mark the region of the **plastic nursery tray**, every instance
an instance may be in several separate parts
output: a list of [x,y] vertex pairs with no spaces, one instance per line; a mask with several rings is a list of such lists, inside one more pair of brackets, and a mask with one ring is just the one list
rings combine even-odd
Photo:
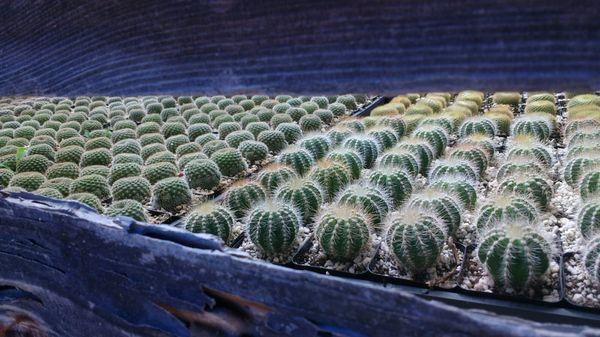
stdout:
[[[368,270],[368,266],[365,266],[364,271],[354,273],[347,271],[343,271],[316,265],[312,265],[304,261],[307,256],[307,254],[314,244],[313,235],[309,235],[300,246],[292,258],[290,267],[302,270],[307,270],[319,273],[324,274],[348,278],[363,279],[375,281],[372,275],[369,274]],[[379,249],[379,245],[375,250],[376,253]]]
[[[454,287],[443,287],[436,285],[432,287],[427,284],[425,280],[416,280],[407,276],[408,277],[399,277],[388,275],[375,271],[374,268],[375,264],[380,257],[383,250],[378,249],[368,266],[368,272],[379,282],[386,284],[405,285],[420,288],[447,290],[457,290],[460,279],[460,273],[453,276],[457,279]],[[455,245],[458,251],[463,253],[463,259],[460,263],[460,267],[464,268],[464,262],[467,257],[467,247],[461,243],[456,242]]]
[[[573,258],[575,252],[567,252],[562,255],[560,273],[561,280],[564,285],[564,299],[565,305],[570,306],[577,309],[582,311],[591,313],[600,314],[600,307],[590,307],[581,305],[571,301],[567,295],[566,280],[566,264],[569,259]],[[600,317],[598,317],[599,322],[600,321]]]
[[379,106],[387,103],[391,100],[389,97],[381,96],[375,96],[371,102],[356,110],[352,113],[350,115],[354,117],[361,117],[368,116],[373,109]]
[[467,265],[473,259],[472,254],[475,250],[475,246],[469,245],[466,250],[466,253],[457,282],[458,286],[456,290],[461,293],[473,295],[475,296],[507,301],[534,304],[542,306],[549,306],[556,307],[561,305],[565,296],[564,284],[562,276],[562,269],[563,263],[561,255],[555,259],[559,266],[558,291],[558,300],[554,301],[544,301],[539,299],[521,295],[514,295],[502,293],[491,292],[485,292],[468,289],[461,286],[463,280],[468,270]]

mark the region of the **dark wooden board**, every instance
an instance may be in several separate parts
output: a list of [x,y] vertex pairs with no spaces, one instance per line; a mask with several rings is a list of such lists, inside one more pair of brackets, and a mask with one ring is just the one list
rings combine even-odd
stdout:
[[7,0],[0,5],[0,95],[67,95],[90,94],[123,95],[159,93],[182,94],[281,93],[314,94],[356,92],[388,94],[410,91],[477,89],[482,90],[597,90],[600,86],[600,5],[597,1],[466,0],[456,1],[333,0],[329,1],[305,0],[288,1],[272,0],[242,1],[237,0],[187,1],[99,1],[89,0],[57,1]]

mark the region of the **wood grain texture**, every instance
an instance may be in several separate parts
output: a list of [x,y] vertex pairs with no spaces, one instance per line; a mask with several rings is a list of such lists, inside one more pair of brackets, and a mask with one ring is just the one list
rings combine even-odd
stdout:
[[307,0],[288,1],[270,0],[243,1],[233,0],[191,1],[94,1],[90,0],[56,1],[11,0],[0,3],[0,95],[45,94],[50,95],[104,94],[109,95],[127,95],[157,93],[185,94],[246,93],[281,93],[312,94],[358,92],[390,94],[409,91],[477,89],[484,90],[518,89],[523,90],[588,90],[600,88],[600,3],[594,1],[470,0],[453,1],[333,0],[329,1]]
[[[494,315],[479,311],[464,311],[432,301],[425,301],[406,293],[365,282],[348,280],[302,271],[293,270],[245,258],[223,247],[212,236],[192,234],[172,227],[143,225],[124,218],[113,220],[97,215],[86,206],[72,201],[57,201],[27,193],[7,195],[0,193],[0,331],[28,331],[30,336],[112,336],[238,336],[528,336],[600,336],[600,331],[582,327],[535,323]],[[140,228],[152,227],[152,235]]]

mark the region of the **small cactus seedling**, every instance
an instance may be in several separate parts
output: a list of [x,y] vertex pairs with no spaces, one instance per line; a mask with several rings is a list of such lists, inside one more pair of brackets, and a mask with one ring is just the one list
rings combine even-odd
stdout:
[[67,198],[67,199],[77,201],[82,203],[96,210],[96,212],[101,213],[104,211],[100,199],[93,194],[89,193],[77,193],[75,194],[70,194]]
[[324,200],[320,186],[314,180],[304,177],[296,177],[285,183],[276,190],[274,194],[276,198],[291,204],[298,209],[305,224],[311,224],[314,216]]
[[376,167],[390,167],[402,170],[414,177],[418,174],[420,170],[419,163],[416,158],[414,152],[406,149],[395,147],[385,152],[378,158],[377,162]]
[[369,218],[359,207],[355,207],[342,204],[340,205],[335,205],[325,206],[316,219],[317,228],[316,226],[315,236],[319,245],[332,260],[341,261],[352,261],[361,253],[369,248],[371,232]]
[[360,207],[369,215],[373,225],[379,226],[392,207],[392,203],[385,190],[380,189],[378,186],[364,183],[356,183],[348,186],[337,195],[336,200],[336,204],[343,204],[355,207]]
[[578,214],[577,220],[578,222],[578,226],[583,237],[587,239],[591,238],[596,234],[600,233],[600,199],[595,198],[586,202],[581,208]]
[[446,131],[442,127],[433,125],[425,125],[419,127],[413,131],[412,136],[415,138],[424,140],[428,142],[431,146],[434,151],[434,156],[437,157],[441,156],[444,152],[447,145],[449,141],[449,137]]
[[368,130],[368,134],[376,138],[381,146],[382,150],[388,149],[394,146],[398,142],[399,138],[395,131],[391,127],[383,126],[374,126]]
[[299,146],[305,149],[317,160],[324,158],[327,153],[331,147],[331,142],[327,135],[318,133],[316,134],[309,134],[305,136],[298,141]]
[[448,135],[454,132],[454,124],[453,119],[446,115],[436,115],[434,116],[427,117],[421,120],[418,127],[425,126],[437,126],[441,127],[445,130]]
[[546,211],[553,193],[551,185],[544,179],[542,177],[530,174],[525,174],[523,175],[514,175],[504,180],[498,187],[498,193],[514,193],[525,198],[529,198],[536,203],[537,206],[542,210]]
[[343,144],[344,140],[352,135],[354,132],[353,130],[346,126],[341,125],[337,125],[333,127],[327,132],[327,135],[331,141],[332,145],[333,146],[337,146]]
[[277,162],[280,163],[285,164],[293,168],[299,175],[303,175],[309,171],[314,163],[314,158],[311,153],[307,150],[303,148],[296,146],[290,146],[285,150],[280,153],[277,158]]
[[438,189],[432,188],[428,188],[412,196],[408,203],[410,208],[418,208],[422,210],[431,212],[444,223],[445,226],[448,230],[447,234],[451,236],[455,233],[461,222],[461,216],[462,210],[461,206],[454,197]]
[[520,93],[516,92],[496,92],[492,97],[492,101],[497,104],[503,104],[515,106],[519,104],[521,97]]
[[395,147],[399,149],[407,150],[413,154],[417,160],[419,165],[420,173],[425,176],[429,170],[430,165],[434,158],[434,153],[431,147],[428,142],[420,139],[409,138],[402,141]]
[[318,161],[311,171],[309,172],[309,176],[319,184],[324,193],[325,200],[330,200],[351,181],[351,174],[345,165],[336,161],[324,159],[325,160]]
[[190,188],[199,188],[209,190],[213,189],[219,185],[222,177],[221,173],[217,164],[211,160],[207,159],[196,159],[191,161],[185,166],[184,171],[185,176]]
[[151,197],[151,186],[150,182],[146,179],[138,176],[128,177],[122,178],[116,181],[112,186],[112,192],[113,200],[123,200],[130,199],[145,203],[149,201]]
[[600,157],[596,157],[586,158],[581,157],[579,158],[575,158],[568,161],[564,168],[563,175],[565,181],[570,187],[575,187],[579,184],[580,180],[586,173],[600,168]]
[[443,222],[421,210],[417,209],[408,209],[399,213],[394,213],[388,218],[386,227],[385,242],[391,254],[395,259],[400,267],[407,269],[412,275],[418,275],[435,266],[439,260],[444,244],[447,239],[447,230]]
[[495,286],[500,289],[511,288],[518,292],[524,291],[535,281],[541,279],[549,268],[552,254],[552,248],[548,240],[536,230],[534,226],[530,223],[519,221],[509,221],[498,224],[482,234],[477,250],[477,256],[492,278]]
[[233,214],[226,208],[209,201],[202,204],[194,208],[185,219],[184,224],[185,229],[194,233],[205,233],[214,235],[222,239],[226,244],[230,239],[231,233],[231,229],[235,221]]
[[258,184],[254,182],[250,182],[245,180],[240,180],[230,187],[224,199],[224,203],[234,214],[238,218],[242,218],[251,207],[256,204],[265,200],[267,195],[264,189]]
[[301,128],[295,123],[281,123],[276,127],[276,131],[278,131],[284,134],[285,140],[286,140],[288,144],[293,144],[297,142],[298,140],[302,138],[303,134],[303,132]]
[[79,166],[72,162],[63,162],[54,164],[48,168],[47,174],[47,178],[50,179],[56,178],[63,177],[74,179],[78,178],[80,173]]
[[516,158],[533,158],[546,167],[551,167],[552,163],[552,157],[546,145],[535,137],[525,134],[518,134],[511,139],[508,145],[507,160],[510,161]]
[[269,149],[264,143],[257,141],[250,140],[246,140],[239,144],[237,148],[241,154],[247,161],[251,163],[255,163],[266,159],[269,153]]
[[545,113],[555,115],[556,113],[556,107],[554,103],[554,102],[543,100],[538,100],[540,101],[527,102],[526,106],[525,107],[525,113]]
[[387,126],[393,129],[395,132],[398,138],[399,139],[404,136],[407,132],[407,127],[406,123],[402,117],[398,116],[386,116],[384,117],[378,118],[377,124],[380,125]]
[[544,141],[548,140],[550,136],[553,131],[553,126],[550,120],[544,116],[532,115],[525,115],[515,119],[511,126],[511,135],[524,134],[531,135],[535,137],[540,141]]
[[492,159],[495,152],[495,148],[494,143],[492,138],[484,134],[478,134],[472,134],[467,137],[459,139],[458,143],[459,145],[466,144],[474,145],[484,150],[488,157],[488,162]]
[[538,174],[546,172],[541,164],[533,158],[524,158],[518,157],[506,162],[500,166],[497,172],[496,177],[497,182],[501,182],[510,177],[515,176],[534,173]]
[[479,211],[476,223],[477,228],[480,230],[490,228],[496,224],[502,222],[520,219],[527,221],[532,222],[538,217],[538,211],[534,203],[525,198],[523,198],[513,195],[504,195],[500,194],[493,197],[482,206]]
[[600,195],[600,168],[589,172],[584,175],[581,180],[578,187],[580,195],[583,200],[588,200],[592,198]]
[[371,168],[375,162],[380,152],[380,145],[376,137],[372,137],[374,136],[356,134],[347,138],[344,142],[343,146],[354,150],[360,155],[363,162],[365,168]]
[[447,175],[443,176],[437,180],[430,181],[430,186],[435,189],[438,189],[446,192],[454,196],[456,200],[460,202],[463,207],[470,210],[474,208],[477,201],[477,192],[475,188],[476,182],[461,174],[455,174],[451,175]]
[[413,184],[411,176],[406,171],[395,169],[397,168],[382,166],[372,171],[368,177],[368,181],[376,186],[377,186],[387,193],[390,197],[395,207],[401,206],[409,197],[413,191]]
[[110,188],[107,181],[103,176],[93,174],[91,175],[83,176],[74,180],[71,184],[70,189],[70,194],[83,193],[90,193],[96,195],[100,200],[110,197]]
[[255,245],[267,256],[272,256],[289,252],[296,242],[299,228],[301,224],[301,219],[296,209],[289,205],[280,201],[274,200],[267,200],[252,208],[248,213],[246,220],[246,233],[250,240]]
[[112,217],[120,216],[124,216],[129,217],[135,220],[145,222],[147,221],[147,216],[144,208],[142,204],[135,200],[127,199],[115,201],[107,208],[105,214]]
[[268,193],[273,193],[279,186],[294,178],[298,176],[293,169],[286,165],[277,163],[269,165],[261,170],[258,175],[257,179],[263,187]]
[[327,154],[326,158],[330,160],[337,161],[345,165],[350,172],[353,179],[357,179],[360,177],[361,171],[363,167],[363,163],[361,157],[354,150],[347,148],[338,148],[338,149],[331,151]]
[[472,144],[461,144],[456,146],[452,149],[448,155],[449,158],[456,159],[460,159],[465,160],[471,163],[477,170],[480,175],[483,175],[487,168],[488,164],[488,154],[486,154],[484,149],[476,145]]
[[429,180],[438,180],[445,176],[458,174],[462,175],[466,177],[472,181],[478,181],[479,177],[479,170],[469,161],[463,159],[455,158],[449,158],[435,161],[429,174]]
[[226,148],[217,151],[211,155],[211,159],[216,163],[220,171],[223,176],[231,177],[235,176],[244,172],[248,167],[245,160],[239,150],[236,149]]
[[472,117],[464,121],[460,127],[458,132],[460,137],[463,138],[473,134],[483,134],[489,137],[493,137],[496,135],[497,131],[496,123],[491,119],[487,117],[481,116]]
[[586,250],[584,260],[585,266],[587,272],[596,283],[600,283],[600,236],[597,236],[589,241],[586,245]]
[[269,149],[272,154],[276,154],[280,152],[285,149],[288,144],[284,133],[280,131],[272,130],[267,130],[262,132],[257,136],[257,140],[265,144]]
[[143,167],[142,173],[143,177],[147,179],[152,185],[159,181],[166,178],[178,176],[179,171],[176,166],[170,163],[162,162]]
[[156,208],[163,209],[170,212],[176,211],[181,207],[188,205],[191,201],[191,193],[188,184],[184,179],[177,177],[172,177],[163,179],[157,182],[153,187],[152,193],[153,197],[153,203]]

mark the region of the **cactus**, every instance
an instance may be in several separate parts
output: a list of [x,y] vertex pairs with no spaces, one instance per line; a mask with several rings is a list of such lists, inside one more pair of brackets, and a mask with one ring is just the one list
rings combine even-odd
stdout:
[[227,143],[225,141],[221,140],[211,140],[204,144],[202,149],[202,153],[210,157],[212,154],[219,150],[228,148],[229,147]]
[[564,131],[565,139],[569,139],[572,135],[576,133],[580,130],[585,129],[600,130],[600,121],[596,119],[584,118],[585,119],[567,120]]
[[277,162],[288,165],[294,169],[298,175],[303,175],[308,172],[314,163],[314,159],[311,153],[305,149],[297,146],[291,146],[279,154],[277,158]]
[[331,160],[325,159],[317,162],[309,173],[309,177],[315,180],[320,186],[323,189],[325,200],[330,200],[350,182],[351,178],[351,174],[344,164]]
[[378,158],[376,167],[391,167],[405,171],[414,177],[420,172],[420,167],[418,162],[414,153],[407,149],[401,148],[396,147],[386,151]]
[[157,182],[163,179],[176,176],[179,174],[179,170],[177,168],[174,164],[165,162],[160,162],[162,163],[158,163],[146,166],[143,168],[142,173],[143,177],[146,178],[153,186]]
[[521,95],[517,92],[496,92],[492,97],[492,101],[497,104],[502,104],[511,105],[515,106],[519,104],[521,97]]
[[300,119],[298,123],[303,131],[306,132],[316,131],[320,131],[322,126],[322,122],[320,118],[313,114],[308,114],[300,118]]
[[403,140],[395,147],[402,150],[406,150],[412,153],[418,161],[420,173],[424,175],[429,171],[429,167],[434,157],[434,153],[429,143],[420,139],[411,138]]
[[184,124],[176,122],[168,122],[162,125],[162,133],[165,138],[169,138],[169,137],[182,134],[186,134],[186,128]]
[[441,177],[439,180],[434,180],[429,183],[432,188],[447,192],[449,194],[454,196],[456,200],[460,202],[463,207],[470,210],[474,209],[477,201],[477,192],[475,188],[475,182],[462,174],[455,174]]
[[368,130],[368,135],[373,136],[378,141],[381,146],[382,150],[388,149],[392,147],[397,144],[399,138],[395,131],[391,128],[386,126],[374,126]]
[[418,102],[419,105],[423,105],[427,106],[432,110],[433,114],[437,114],[441,112],[441,111],[444,107],[443,103],[440,103],[442,102],[431,97],[423,97],[425,98],[421,98]]
[[547,141],[553,131],[553,126],[551,122],[546,118],[542,116],[534,115],[525,115],[515,119],[511,126],[511,135],[524,134],[531,135],[535,137],[541,141]]
[[312,220],[323,201],[323,197],[322,192],[318,184],[312,180],[304,177],[296,177],[281,185],[277,190],[273,191],[276,198],[292,205],[297,208],[305,224],[311,224]]
[[246,234],[253,244],[257,246],[266,256],[273,256],[279,254],[287,253],[295,244],[301,222],[300,216],[292,206],[276,200],[268,200],[254,207],[250,210],[246,219]]
[[211,155],[211,159],[217,164],[222,175],[229,177],[232,177],[244,172],[248,168],[245,160],[240,151],[236,149],[226,148],[228,149],[222,149],[217,151]]
[[176,135],[170,137],[165,140],[165,145],[170,152],[175,153],[178,147],[184,144],[186,144],[190,142],[189,138],[185,135]]
[[541,101],[528,102],[525,107],[525,113],[546,113],[554,115],[556,114],[556,107],[554,103],[549,101],[543,100],[539,100]]
[[235,221],[233,214],[226,208],[209,201],[202,204],[194,208],[186,217],[183,225],[185,229],[194,233],[206,233],[214,235],[222,239],[226,243],[231,239],[231,230]]
[[178,147],[175,153],[178,158],[180,158],[185,155],[189,154],[193,154],[200,153],[201,151],[201,146],[197,143],[193,142],[189,142]]
[[127,139],[118,142],[113,145],[112,150],[112,154],[113,156],[118,154],[125,153],[141,154],[141,147],[140,143],[136,140],[131,139]]
[[265,160],[267,158],[269,151],[268,147],[264,143],[257,141],[249,140],[245,140],[238,145],[238,149],[243,157],[250,163],[254,163]]
[[353,130],[346,126],[338,125],[337,125],[333,127],[326,133],[329,138],[332,144],[332,146],[337,146],[343,144],[344,140],[349,137],[353,134]]
[[238,218],[242,218],[252,206],[266,199],[266,192],[259,184],[243,180],[237,182],[230,187],[224,198],[224,203],[234,214]]
[[330,207],[323,207],[323,209],[316,218],[316,224],[315,237],[320,247],[330,259],[338,261],[352,261],[363,252],[370,248],[371,232],[371,225],[368,215],[359,208],[348,205],[341,204],[337,204]]
[[33,155],[28,155],[24,156],[16,161],[16,173],[29,172],[37,172],[45,174],[48,169],[52,163],[51,161],[44,156],[35,154]]
[[4,188],[8,186],[10,181],[14,175],[14,173],[12,170],[5,168],[1,168],[0,166],[0,188]]
[[80,166],[83,167],[94,165],[102,165],[107,166],[111,163],[112,159],[111,153],[108,149],[102,148],[97,149],[85,152],[81,155]]
[[170,163],[174,165],[177,163],[177,159],[175,155],[172,153],[168,151],[162,151],[154,154],[147,158],[145,162],[145,165],[152,165],[158,163]]
[[286,165],[277,163],[273,163],[262,169],[258,174],[257,179],[263,187],[268,193],[273,193],[279,186],[294,178],[298,176],[293,169]]
[[38,144],[36,145],[30,145],[29,149],[28,150],[28,155],[41,155],[43,156],[52,162],[54,162],[55,158],[55,153],[53,147],[47,144]]
[[222,175],[217,164],[211,160],[207,159],[194,159],[187,164],[184,169],[185,177],[191,189],[192,188],[199,188],[209,190],[211,190],[218,186],[221,180]]
[[62,195],[64,197],[66,197],[69,193],[70,186],[73,180],[74,179],[66,178],[54,178],[48,180],[41,184],[40,189],[43,188],[49,188],[58,190]]
[[404,105],[400,104],[402,108],[400,112],[397,108],[395,104],[384,104],[386,105],[382,105],[375,108],[370,112],[370,116],[377,117],[387,116],[391,116],[401,114],[405,112]]
[[236,122],[224,122],[219,125],[218,128],[219,139],[224,140],[229,134],[242,130],[242,128],[240,124]]
[[159,181],[152,187],[153,203],[154,207],[165,210],[169,212],[174,212],[187,205],[191,202],[191,193],[188,185],[186,181],[178,177],[170,177]]
[[584,262],[587,272],[596,283],[600,283],[600,237],[595,237],[586,244],[586,249],[584,258]]
[[418,127],[425,126],[436,126],[441,127],[445,130],[447,134],[453,133],[455,128],[453,119],[446,115],[435,115],[422,119],[419,123]]
[[164,138],[161,134],[155,133],[150,133],[152,134],[147,134],[140,137],[140,144],[142,148],[153,144],[159,144],[164,146]]
[[87,140],[84,147],[86,151],[103,148],[107,149],[111,149],[112,145],[112,143],[109,138],[105,137],[96,137],[98,138],[94,138]]
[[144,208],[142,204],[135,200],[127,199],[123,199],[125,200],[120,200],[113,203],[106,209],[105,214],[112,217],[121,216],[126,216],[138,221],[147,222],[148,219]]
[[[142,172],[142,168],[139,164],[132,162],[127,163],[115,164],[111,167],[109,177],[109,183],[112,184],[121,178],[130,177],[140,176]],[[76,177],[69,177],[72,178],[78,178]],[[49,179],[51,177],[48,175]]]
[[518,292],[524,291],[535,281],[541,278],[549,268],[552,251],[550,243],[529,223],[515,220],[500,223],[483,233],[476,254],[494,281],[494,287],[502,289],[511,288]]
[[245,129],[253,134],[255,138],[258,137],[259,134],[264,131],[270,130],[269,124],[264,122],[253,122],[248,124],[245,128]]
[[94,174],[99,175],[105,178],[108,178],[110,171],[109,167],[100,165],[91,165],[93,166],[88,166],[83,168],[80,172],[80,177],[81,177]]
[[400,138],[406,134],[407,132],[407,126],[405,120],[401,117],[389,116],[385,116],[387,117],[382,117],[377,120],[377,125],[381,125],[390,127],[394,130],[398,138]]
[[500,166],[498,170],[496,176],[496,181],[501,182],[508,178],[517,175],[527,174],[533,172],[544,172],[543,166],[532,158],[515,158],[511,161],[507,162]]
[[339,117],[345,115],[346,113],[347,108],[346,107],[344,104],[335,102],[336,103],[331,103],[327,108],[335,115],[333,116]]
[[466,144],[474,145],[484,150],[488,158],[488,163],[492,159],[495,152],[495,147],[493,141],[493,139],[483,134],[472,134],[465,138],[461,138],[458,143],[459,145]]
[[359,179],[363,165],[361,157],[357,154],[354,150],[345,148],[339,148],[332,151],[327,154],[326,158],[330,160],[337,161],[345,165],[351,174],[352,179]]
[[571,109],[579,106],[588,105],[593,105],[600,106],[600,96],[599,96],[592,94],[584,94],[573,97],[569,100],[567,104],[567,109]]
[[101,213],[104,211],[100,200],[98,197],[93,194],[89,193],[75,193],[77,194],[72,194],[68,195],[67,199],[77,201],[86,205],[94,209],[96,212]]
[[509,134],[510,130],[510,125],[512,121],[512,117],[507,114],[494,112],[485,112],[484,117],[488,118],[495,123],[496,129],[496,133],[500,135],[505,135]]
[[289,144],[291,144],[295,143],[301,138],[303,134],[302,130],[298,124],[294,123],[281,123],[276,127],[276,131],[278,131],[284,134],[286,142]]
[[495,122],[487,117],[479,116],[477,117],[472,117],[464,121],[461,125],[458,132],[460,137],[463,138],[473,134],[483,134],[489,137],[494,137],[497,132],[497,128]]
[[255,139],[254,135],[250,132],[245,130],[239,130],[241,131],[236,131],[229,134],[225,137],[225,140],[229,146],[233,148],[237,148],[241,142],[249,140],[255,140]]
[[383,220],[392,206],[392,202],[389,198],[385,190],[379,188],[378,186],[364,183],[356,183],[348,186],[339,193],[336,198],[336,204],[344,204],[356,208],[361,208],[368,214],[373,225],[378,226]]
[[591,238],[600,232],[600,199],[594,197],[594,199],[586,201],[580,209],[578,214],[577,219],[578,226],[583,237],[587,239]]
[[394,207],[400,207],[409,197],[413,191],[413,184],[410,174],[392,167],[379,167],[371,172],[368,177],[368,181],[374,185],[382,189],[390,197]]
[[511,139],[508,146],[507,159],[510,161],[516,158],[532,158],[548,168],[552,166],[552,157],[546,145],[530,135],[520,134]]
[[343,104],[346,108],[348,110],[356,110],[357,108],[356,102],[355,98],[351,95],[342,95],[337,98],[336,102],[339,103]]
[[448,155],[449,158],[454,159],[460,159],[465,160],[471,163],[477,170],[480,175],[483,175],[487,168],[488,164],[488,156],[485,152],[485,150],[475,145],[471,144],[459,144],[452,149]]
[[318,133],[313,134],[309,134],[305,136],[298,141],[298,145],[306,150],[317,160],[324,158],[327,153],[331,147],[331,143],[328,137],[324,134]]
[[595,170],[588,172],[583,176],[578,186],[579,192],[581,197],[584,201],[600,195],[600,168]]
[[433,151],[435,157],[439,157],[444,151],[449,141],[449,137],[445,130],[441,127],[433,125],[424,125],[426,126],[421,126],[414,130],[412,134],[413,138],[421,139],[426,141],[430,144]]
[[74,180],[71,184],[70,189],[70,194],[83,193],[89,193],[93,194],[102,200],[111,197],[110,188],[107,181],[103,176],[93,174],[91,175],[83,176]]
[[313,112],[313,114],[319,118],[322,122],[328,125],[332,124],[334,119],[334,115],[331,110],[321,108]]
[[113,200],[117,200],[132,199],[140,202],[141,203],[145,203],[149,201],[151,197],[151,185],[149,181],[142,177],[134,176],[132,177],[125,177],[118,180],[113,183],[112,188],[112,192]]
[[584,126],[571,134],[566,140],[565,142],[568,146],[568,148],[572,148],[586,143],[593,142],[597,143],[600,139],[600,130],[593,126]]
[[58,190],[51,188],[42,188],[35,190],[33,193],[51,198],[58,199],[63,199],[63,195]]
[[428,188],[412,196],[408,203],[408,208],[418,208],[422,210],[432,212],[439,220],[443,222],[447,230],[447,235],[454,235],[461,222],[461,217],[462,209],[460,204],[453,197],[442,191],[434,188]]
[[46,180],[45,176],[38,172],[24,172],[20,173],[14,174],[10,180],[9,187],[20,187],[24,189],[29,192],[33,191],[41,187],[41,186]]
[[525,198],[509,194],[507,195],[499,194],[489,199],[479,210],[476,222],[476,226],[480,231],[491,228],[500,222],[512,221],[520,219],[525,221],[532,222],[538,217],[539,212],[535,204]]
[[531,174],[524,174],[522,175],[514,175],[504,180],[498,187],[499,193],[514,193],[525,198],[531,198],[541,210],[548,210],[548,205],[552,196],[552,186],[544,179],[538,176]]
[[299,122],[306,114],[307,116],[307,112],[305,109],[298,107],[291,107],[285,111],[291,118],[293,122]]
[[363,162],[365,168],[372,168],[381,150],[380,144],[376,138],[372,136],[368,135],[360,135],[356,134],[349,137],[344,141],[343,146],[354,150],[360,155]]
[[262,132],[258,135],[257,140],[265,144],[269,149],[270,153],[275,154],[279,153],[287,147],[287,142],[285,136],[285,134],[280,131],[272,130],[268,130]]
[[435,266],[440,258],[443,247],[447,239],[447,231],[443,222],[421,210],[417,209],[408,209],[402,212],[394,214],[387,219],[385,234],[385,243],[389,250],[399,266],[406,269],[413,275],[418,275]]
[[469,161],[463,159],[457,158],[448,158],[450,159],[437,160],[434,164],[429,174],[429,180],[438,180],[445,176],[459,174],[464,176],[472,181],[478,181],[479,177],[479,170]]
[[143,165],[144,160],[141,156],[133,154],[120,154],[114,157],[113,158],[112,165],[124,163],[132,163],[140,165],[140,166]]

